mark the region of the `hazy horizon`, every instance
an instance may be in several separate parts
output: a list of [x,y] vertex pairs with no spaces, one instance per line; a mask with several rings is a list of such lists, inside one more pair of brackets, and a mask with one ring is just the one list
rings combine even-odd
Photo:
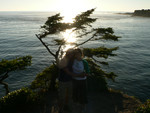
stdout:
[[134,10],[149,9],[150,9],[150,0],[42,0],[44,1],[36,0],[12,0],[0,0],[1,4],[0,5],[0,9],[1,13],[3,11],[43,11],[41,12],[49,11],[54,12],[52,11],[59,12],[66,12],[70,11],[74,13],[78,12],[85,11],[92,8],[96,8],[96,11],[114,11],[129,12],[133,12]]
[[[43,10],[39,11],[41,10],[37,11],[32,10],[34,11],[30,10],[32,11],[0,11],[1,12],[61,12],[59,11],[41,11]],[[94,11],[97,12],[135,12],[133,11]],[[141,9],[136,9],[139,10],[143,10]],[[85,11],[86,11],[86,10],[85,9]]]

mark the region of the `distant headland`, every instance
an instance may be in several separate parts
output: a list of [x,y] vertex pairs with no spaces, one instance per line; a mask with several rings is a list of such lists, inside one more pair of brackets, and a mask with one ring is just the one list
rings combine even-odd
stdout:
[[116,13],[119,14],[128,15],[135,16],[139,16],[146,17],[150,17],[150,9],[143,9],[141,10],[136,10],[132,13]]
[[145,10],[143,9],[141,10],[135,10],[133,14],[133,16],[137,16],[150,17],[150,9]]

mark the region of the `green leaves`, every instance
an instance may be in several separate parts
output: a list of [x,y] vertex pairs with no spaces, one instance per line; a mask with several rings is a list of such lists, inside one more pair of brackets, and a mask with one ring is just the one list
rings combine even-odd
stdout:
[[111,40],[118,41],[118,38],[122,38],[115,35],[110,34],[106,34],[102,37],[100,38],[106,40]]
[[40,27],[43,29],[43,30],[41,34],[40,33],[40,38],[44,38],[48,35],[59,33],[68,29],[72,29],[73,28],[77,30],[83,29],[82,30],[88,26],[92,27],[91,24],[92,23],[96,21],[97,20],[89,17],[93,12],[96,9],[91,9],[76,16],[74,22],[72,23],[66,23],[62,22],[63,18],[64,17],[60,16],[60,13],[57,14],[50,17],[48,17],[48,18],[44,25]]
[[[63,53],[63,51],[62,47],[68,44],[65,40],[60,37],[59,36],[63,36],[58,34],[60,34],[65,32],[66,34],[66,30],[70,29],[72,34],[74,32],[76,37],[73,38],[82,38],[80,42],[71,43],[76,47],[73,48],[83,46],[84,44],[89,42],[92,41],[110,40],[115,41],[119,41],[117,40],[121,37],[114,35],[114,31],[111,27],[105,28],[98,27],[96,28],[91,25],[98,19],[90,16],[92,15],[95,10],[95,8],[82,12],[75,17],[73,23],[65,23],[61,20],[63,20],[63,18],[59,13],[48,18],[44,25],[42,26],[41,27],[43,31],[41,34],[36,35],[37,37],[46,48],[53,57],[54,55],[55,61],[55,63],[61,53]],[[110,56],[115,56],[117,55],[112,53],[119,48],[117,47],[111,48],[101,47],[97,47],[95,48],[84,48],[83,51],[85,56],[92,59],[92,60],[95,64],[93,64],[96,68],[95,67],[95,71],[99,70],[98,72],[104,75],[106,76],[104,77],[111,78],[113,81],[115,75],[114,73],[110,73],[104,74],[103,70],[101,70],[99,65],[96,64],[102,64],[107,65],[108,65],[108,62],[103,61],[99,61],[99,58],[103,58],[107,59]],[[44,38],[50,38],[53,40],[49,43],[53,43],[51,44],[46,44],[42,39]],[[56,46],[55,52],[53,52],[52,53],[50,45],[51,47],[52,45]],[[54,36],[56,37],[55,38],[54,40],[53,36],[56,35],[59,37]]]
[[[97,32],[94,34],[96,38],[93,40],[100,40],[104,39],[105,40],[109,40],[118,41],[118,38],[122,38],[121,37],[114,35],[113,35],[114,33],[113,29],[109,27],[107,28],[97,28],[93,30],[93,31]],[[100,38],[97,38],[98,37]]]
[[97,28],[93,30],[96,31],[97,34],[113,34],[114,32],[112,28],[108,27],[109,28]]
[[104,70],[101,69],[99,65],[95,63],[92,59],[88,58],[89,59],[85,59],[88,61],[91,73],[92,76],[97,76],[106,78],[110,79],[114,81],[116,79],[114,78],[118,76],[112,72],[109,73],[104,71]]
[[57,14],[53,16],[49,17],[48,18],[44,25],[40,27],[44,30],[43,31],[40,35],[40,38],[45,38],[47,35],[59,33],[59,32],[64,31],[67,29],[70,29],[71,28],[71,24],[70,23],[66,23],[60,22],[64,19],[62,18],[64,17],[60,16],[60,13]]
[[14,71],[19,69],[20,70],[25,69],[26,66],[30,66],[31,65],[31,61],[32,57],[30,56],[23,56],[25,57],[21,57],[11,60],[4,60],[4,58],[1,62],[0,60],[0,75],[6,73],[7,72]]
[[80,14],[76,16],[74,21],[73,26],[74,27],[77,29],[82,29],[82,30],[86,28],[87,26],[92,27],[92,25],[91,24],[96,21],[96,18],[90,18],[89,16],[93,13],[95,9],[90,9],[92,10],[87,10],[87,11]]
[[58,69],[55,65],[51,65],[51,66],[47,68],[42,72],[37,75],[35,79],[31,84],[31,88],[33,89],[46,90],[51,89],[52,91],[55,87],[55,81],[58,76]]
[[134,112],[137,113],[150,113],[150,99],[148,99],[145,103],[138,107],[136,111]]
[[8,113],[9,112],[14,113],[21,110],[24,111],[30,109],[32,109],[35,105],[39,104],[39,99],[40,101],[39,95],[32,91],[31,89],[27,88],[23,88],[12,92],[0,99],[0,111],[4,113]]
[[118,47],[113,48],[99,47],[97,48],[84,48],[83,51],[85,56],[89,57],[93,57],[94,56],[99,57],[108,58],[108,56],[115,56],[115,54],[112,54],[112,50],[113,51],[118,49]]
[[55,43],[55,45],[63,45],[67,42],[63,39],[54,39]]
[[[71,43],[76,47],[83,45],[88,42],[98,40],[111,40],[118,41],[119,36],[113,35],[114,33],[113,29],[109,27],[107,28],[96,28],[92,27],[92,24],[98,19],[91,17],[90,18],[91,14],[95,11],[94,7],[93,9],[88,10],[77,15],[74,19],[73,23],[66,23],[62,22],[63,18],[64,17],[60,16],[60,13],[59,13],[48,18],[44,25],[42,26],[41,27],[43,31],[40,34],[36,35],[38,39],[39,39],[49,52],[49,53],[55,57],[55,61],[57,59],[59,54],[64,50],[60,49],[62,48],[62,45],[66,45],[67,44],[64,39],[58,37],[54,39],[53,38],[54,37],[46,37],[49,35],[54,36],[52,35],[56,35],[60,36],[59,33],[64,32],[69,29],[72,29],[72,32],[76,32],[76,37],[73,38],[82,38],[86,36],[87,36],[87,40],[85,37],[83,41],[84,42],[76,43]],[[96,52],[89,52],[93,55],[88,54],[87,56],[94,56],[107,58],[109,54],[110,55],[113,56],[112,51],[107,52],[100,49],[102,50],[100,50]],[[46,45],[42,38],[52,38],[52,40],[53,41],[49,42],[53,44],[50,44]],[[49,45],[53,45],[58,46],[56,52],[53,53],[50,48]],[[99,52],[100,52],[100,54],[96,54]],[[104,53],[105,52],[107,53]]]

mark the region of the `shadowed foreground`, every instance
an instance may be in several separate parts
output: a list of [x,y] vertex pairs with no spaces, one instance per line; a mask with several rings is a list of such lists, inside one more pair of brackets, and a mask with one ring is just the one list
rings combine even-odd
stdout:
[[[140,104],[141,102],[133,97],[120,93],[120,92],[111,91],[109,92],[104,92],[98,93],[92,92],[88,94],[88,102],[89,102],[87,106],[87,113],[133,113],[137,108]],[[56,104],[57,96],[57,92],[52,93],[51,91],[51,93],[47,93],[45,96],[45,103],[44,101],[43,106],[37,107],[37,109],[33,111],[29,111],[32,113],[52,113],[51,111],[53,111],[52,109]],[[74,108],[72,113],[78,113],[78,108]],[[53,113],[58,113],[57,110]],[[63,112],[66,113],[71,113],[69,112]]]
[[87,107],[88,107],[87,113],[132,113],[136,110],[140,103],[141,102],[136,99],[132,97],[128,96],[127,95],[115,92],[110,93],[112,92],[106,93],[106,92],[104,93],[90,93],[89,96],[89,103]]

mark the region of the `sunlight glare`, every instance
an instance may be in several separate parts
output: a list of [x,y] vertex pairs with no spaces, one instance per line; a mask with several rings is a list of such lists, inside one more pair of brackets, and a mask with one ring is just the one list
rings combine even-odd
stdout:
[[85,10],[86,5],[83,1],[79,0],[61,0],[59,4],[60,12],[63,17],[64,15],[64,19],[63,22],[70,23],[74,22],[73,21],[73,18],[78,14]]
[[67,43],[72,43],[76,42],[76,40],[75,36],[76,36],[74,32],[71,31],[73,30],[66,30],[63,34],[63,36]]
[[73,23],[74,18],[73,20],[73,18],[77,15],[76,14],[71,12],[72,11],[67,10],[69,11],[66,11],[62,12],[62,16],[64,17],[63,20],[63,22],[68,23]]
[[[73,23],[74,20],[73,19],[79,14],[81,14],[81,12],[85,11],[86,7],[86,5],[84,1],[78,0],[60,0],[59,3],[58,8],[59,6],[60,11],[59,9],[61,16],[63,16],[64,17],[62,22],[69,23]],[[73,30],[67,30],[63,33],[62,34],[63,38],[64,38],[67,43],[67,44],[62,47],[63,51],[65,51],[69,49],[69,48],[73,48],[74,47],[77,40],[76,38],[76,34],[73,32],[71,31]]]
[[62,35],[67,43],[63,48],[63,51],[65,51],[69,49],[69,48],[73,48],[75,45],[72,43],[76,43],[77,39],[76,41],[76,35],[73,31],[72,33],[72,30],[67,30],[63,33],[62,34]]

